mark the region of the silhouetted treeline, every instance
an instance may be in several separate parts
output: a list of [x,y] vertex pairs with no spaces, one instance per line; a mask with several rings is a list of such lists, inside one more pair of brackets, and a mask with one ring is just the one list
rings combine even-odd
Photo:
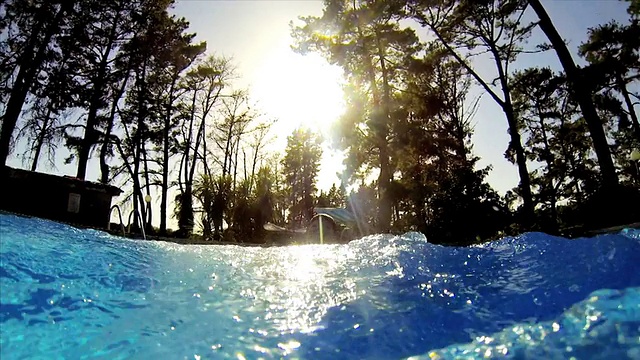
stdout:
[[[187,20],[169,14],[174,0],[130,1],[5,0],[0,6],[0,89],[2,121],[0,160],[3,164],[16,143],[26,144],[24,157],[35,171],[45,156],[52,164],[60,145],[72,150],[67,162],[77,162],[77,178],[85,178],[90,157],[99,159],[100,181],[126,187],[132,203],[150,232],[152,215],[146,200],[155,188],[160,195],[159,234],[168,234],[167,222],[172,212],[179,225],[177,236],[189,237],[197,227],[208,240],[260,241],[266,221],[293,228],[305,226],[316,206],[349,207],[360,219],[366,232],[422,231],[433,241],[459,245],[529,229],[561,234],[575,228],[596,228],[640,220],[640,170],[629,154],[640,149],[640,125],[638,121],[640,25],[637,0],[629,1],[629,19],[626,23],[609,22],[590,30],[578,53],[571,54],[539,0],[472,1],[468,0],[326,0],[322,17],[305,17],[291,29],[297,52],[318,52],[343,69],[349,82],[345,89],[346,111],[335,127],[333,145],[347,152],[346,167],[340,185],[319,194],[316,185],[322,140],[308,130],[298,129],[289,136],[283,156],[266,152],[272,123],[251,106],[250,93],[233,87],[234,67],[229,58],[205,54],[206,46],[189,33]],[[480,168],[471,141],[479,101],[472,90],[479,87],[503,112],[506,123],[510,139],[505,155],[517,167],[520,185],[502,197],[485,181],[491,167]],[[543,50],[556,53],[562,70],[514,67],[515,60]],[[541,31],[549,43],[528,44],[532,31]],[[477,69],[478,60],[491,64],[492,72]],[[579,56],[586,60],[587,66],[575,65]]]
[[[468,0],[368,0],[354,1],[326,0],[323,16],[301,18],[302,24],[291,29],[299,52],[319,52],[330,62],[343,68],[349,79],[347,111],[336,128],[336,145],[347,152],[348,178],[366,179],[376,172],[378,179],[361,187],[361,196],[368,195],[368,203],[377,203],[377,212],[367,214],[371,227],[378,231],[415,229],[424,232],[432,241],[459,244],[525,230],[540,230],[557,233],[577,227],[594,228],[640,220],[638,163],[631,160],[630,155],[640,144],[637,118],[639,67],[638,0],[630,2],[628,23],[611,22],[589,31],[589,41],[581,45],[579,54],[571,54],[539,0],[472,1]],[[517,166],[521,184],[503,197],[498,196],[484,180],[490,168],[479,169],[470,140],[478,99],[468,96],[475,85],[502,109],[511,139],[504,156]],[[555,52],[564,72],[545,68],[515,69],[516,58],[543,51]],[[530,34],[538,29],[548,38],[548,43],[528,44]],[[588,66],[578,67],[573,59],[582,55],[588,62]],[[481,73],[476,67],[476,60],[485,60],[486,66]]]
[[[0,53],[2,128],[0,143],[0,159],[4,165],[8,154],[19,140],[26,145],[24,159],[30,160],[30,170],[36,170],[44,155],[53,164],[56,149],[63,145],[72,151],[66,163],[77,162],[77,178],[85,179],[89,157],[99,158],[100,181],[129,188],[129,198],[149,228],[152,220],[151,208],[145,202],[154,187],[160,195],[160,234],[167,234],[167,221],[174,208],[180,236],[189,236],[198,221],[205,231],[216,229],[219,233],[222,217],[218,210],[226,211],[232,202],[240,203],[233,194],[241,181],[250,181],[249,191],[253,191],[259,176],[258,165],[263,159],[271,121],[267,121],[251,108],[248,93],[233,88],[234,66],[226,57],[205,54],[206,44],[194,42],[195,35],[188,32],[188,21],[169,14],[173,0],[133,1],[14,0],[0,3]],[[211,186],[216,198],[210,198],[203,186]],[[177,189],[175,199],[170,199],[170,189]]]

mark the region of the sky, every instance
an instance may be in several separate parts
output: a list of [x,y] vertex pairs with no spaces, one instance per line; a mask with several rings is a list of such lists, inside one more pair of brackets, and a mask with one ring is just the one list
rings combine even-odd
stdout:
[[[277,1],[261,0],[177,0],[173,13],[190,21],[190,31],[197,34],[196,41],[207,41],[207,53],[232,57],[238,75],[233,87],[248,89],[251,98],[263,114],[271,119],[278,119],[273,131],[272,150],[283,151],[286,144],[286,138],[297,126],[304,125],[328,137],[331,124],[339,117],[343,109],[342,90],[343,77],[341,69],[330,65],[318,55],[301,55],[291,51],[290,22],[301,16],[322,15],[323,1],[306,0],[302,1],[288,0]],[[517,168],[502,156],[508,144],[506,119],[499,107],[484,94],[474,121],[473,152],[481,158],[478,166],[492,165],[492,170],[486,180],[501,194],[518,185]],[[561,35],[567,40],[575,60],[581,62],[575,54],[578,45],[587,39],[587,29],[612,20],[627,21],[626,2],[613,0],[555,0],[542,2]],[[326,190],[339,181],[335,173],[342,169],[342,157],[339,151],[331,149],[328,140],[325,145],[317,187]],[[552,51],[544,54],[524,55],[517,62],[517,67],[548,66],[560,70],[560,64]],[[75,176],[76,164],[64,165],[62,160],[69,154],[65,148],[57,153],[57,168],[40,167],[38,171]],[[99,178],[98,159],[90,159],[87,179],[94,182]],[[537,29],[528,42],[532,45],[545,41],[544,35]],[[487,62],[478,62],[477,67],[479,72],[489,74],[492,68]],[[15,155],[7,161],[9,166],[26,167]],[[158,206],[158,198],[154,196],[154,207]]]

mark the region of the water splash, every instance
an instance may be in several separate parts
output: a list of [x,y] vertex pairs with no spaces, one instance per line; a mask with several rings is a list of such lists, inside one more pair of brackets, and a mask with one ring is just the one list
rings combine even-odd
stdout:
[[462,345],[453,345],[446,348],[430,352],[426,355],[411,357],[410,360],[465,359],[588,359],[640,359],[640,288],[636,287],[623,290],[599,290],[592,293],[588,299],[576,304],[553,321],[537,323],[521,323],[489,336],[479,336],[473,342]]
[[[568,345],[578,350],[585,333],[571,328],[565,318],[588,319],[588,305],[597,307],[613,328],[624,327],[626,345],[609,335],[595,338],[602,354],[634,355],[633,335],[638,337],[637,310],[624,304],[640,303],[637,288],[640,284],[640,239],[636,230],[593,238],[569,241],[536,232],[470,248],[445,247],[431,244],[421,234],[411,233],[400,236],[373,235],[344,245],[311,245],[270,248],[251,248],[235,246],[184,246],[167,243],[124,240],[98,231],[83,231],[48,221],[0,215],[2,238],[0,249],[0,354],[3,359],[39,356],[66,358],[90,357],[119,358],[283,358],[404,358],[422,354],[454,358],[489,350],[494,357],[506,346],[508,355],[527,356],[543,351],[563,357]],[[522,328],[523,336],[540,340],[525,342],[522,337],[511,337],[514,328]],[[540,339],[542,331],[553,332],[555,323],[563,330]],[[590,303],[594,295],[603,301]]]

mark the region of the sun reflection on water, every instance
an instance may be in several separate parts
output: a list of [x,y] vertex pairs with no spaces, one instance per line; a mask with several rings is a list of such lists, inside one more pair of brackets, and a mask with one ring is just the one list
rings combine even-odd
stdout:
[[278,265],[263,268],[264,275],[278,279],[266,286],[256,295],[266,300],[269,304],[265,317],[271,319],[277,331],[281,333],[309,332],[322,328],[320,322],[329,308],[354,300],[357,295],[357,287],[353,280],[341,276],[345,271],[349,255],[344,248],[328,246],[304,245],[289,249],[285,252],[280,254],[282,258]]

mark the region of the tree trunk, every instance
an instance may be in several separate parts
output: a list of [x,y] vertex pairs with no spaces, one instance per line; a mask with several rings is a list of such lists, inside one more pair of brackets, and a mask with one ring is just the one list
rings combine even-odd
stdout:
[[[205,130],[202,137],[202,161],[204,173],[210,178],[212,177],[211,171],[209,165],[208,166],[207,153],[208,152],[207,141],[206,130]],[[203,125],[204,123],[204,118],[203,120]]]
[[256,143],[255,145],[253,157],[252,162],[251,174],[250,179],[249,192],[253,191],[253,186],[256,181],[255,179],[255,175],[259,151],[260,151],[262,140],[262,138],[259,138]]
[[160,226],[159,231],[161,235],[166,235],[167,231],[167,206],[168,188],[169,158],[169,133],[171,110],[171,105],[169,105],[167,109],[167,113],[164,118],[163,139],[163,149],[162,172],[161,202],[160,207]]
[[161,235],[166,235],[167,231],[167,207],[168,187],[169,153],[167,144],[168,142],[168,129],[165,129],[163,135],[165,144],[163,150],[163,158],[162,181],[161,193],[160,216],[160,226],[159,231]]
[[[390,229],[392,210],[388,190],[391,176],[387,140],[388,124],[390,112],[390,95],[383,50],[380,41],[380,37],[376,30],[376,42],[373,46],[373,50],[369,53],[369,48],[366,37],[360,25],[360,20],[356,19],[357,33],[362,42],[362,52],[365,58],[364,64],[369,83],[371,88],[374,111],[375,118],[370,119],[377,125],[375,130],[376,144],[379,150],[379,163],[380,171],[378,179],[378,191],[379,197],[378,201],[377,230],[382,233],[387,233]],[[383,82],[383,99],[380,99],[379,91],[376,79],[376,72],[373,61],[373,57],[377,55],[381,63]],[[359,10],[354,0],[353,5],[354,10]],[[382,114],[379,113],[379,108],[382,103]]]
[[34,156],[32,162],[31,171],[36,171],[42,147],[44,143],[44,140],[49,122],[51,114],[51,106],[49,106],[40,132],[38,136],[34,151]]
[[257,146],[255,150],[254,148],[254,155],[252,161],[252,165],[250,178],[249,187],[249,191],[250,193],[253,189],[254,183],[256,182],[255,177],[255,173],[257,161],[258,153],[258,148]]
[[[565,142],[561,141],[560,143],[562,155],[564,158],[564,162],[569,164],[569,176],[574,178],[574,186],[576,202],[579,208],[582,204],[582,197],[581,190],[575,175],[577,171],[576,167],[575,160],[567,147]],[[565,129],[565,117],[560,115],[560,129]]]
[[[81,142],[80,148],[78,152],[78,161],[76,178],[80,179],[85,179],[89,156],[90,155],[91,147],[97,142],[97,136],[95,128],[97,124],[97,101],[91,100],[92,104],[90,107],[85,128],[84,136]],[[99,97],[99,90],[94,90],[93,98]],[[97,85],[96,85],[96,87],[102,87]]]
[[100,159],[101,182],[105,184],[109,183],[110,170],[106,160],[109,150],[109,146],[111,143],[111,136],[113,128],[114,122],[116,105],[117,101],[114,101],[113,107],[111,113],[104,136],[103,142],[101,147],[99,159]]
[[553,219],[553,230],[557,231],[559,216],[558,218],[557,205],[557,189],[553,182],[553,177],[552,175],[554,167],[554,157],[551,151],[548,138],[546,126],[544,122],[544,118],[541,109],[537,107],[538,116],[539,118],[544,147],[545,161],[547,164],[547,169],[552,179],[549,179],[550,189],[551,215]]
[[378,180],[379,192],[380,192],[378,222],[378,230],[383,233],[387,233],[390,231],[392,211],[392,201],[389,190],[391,178],[391,171],[389,162],[388,143],[387,139],[390,119],[390,88],[384,53],[380,40],[380,36],[376,31],[377,51],[381,69],[382,77],[383,94],[382,101],[383,114],[382,123],[378,124],[380,146],[379,150],[380,172]]
[[144,206],[144,202],[141,196],[141,188],[139,178],[140,160],[141,148],[140,144],[141,138],[138,128],[137,132],[135,141],[136,141],[134,158],[132,179],[133,183],[133,192],[134,214],[134,223],[136,228],[139,228],[144,225],[139,223],[138,214],[142,220],[144,218],[142,208],[141,210],[140,206]]
[[181,236],[187,237],[191,235],[193,228],[194,221],[193,218],[193,210],[192,189],[191,184],[186,183],[184,188],[184,192],[180,195],[181,207],[180,215],[179,220],[179,225]]
[[613,162],[601,119],[599,117],[593,102],[592,89],[579,70],[576,66],[566,45],[553,24],[549,16],[539,0],[529,0],[530,4],[540,19],[539,26],[546,35],[554,48],[570,83],[575,97],[579,105],[585,120],[588,126],[600,167],[603,186],[608,188],[615,187],[618,183],[618,179]]
[[389,196],[390,195],[388,190],[390,182],[389,159],[387,148],[387,146],[381,146],[379,150],[380,173],[378,178],[379,194],[380,194],[377,224],[378,231],[382,233],[387,233],[390,231],[391,215],[391,202]]
[[161,235],[166,235],[167,231],[167,203],[169,184],[169,160],[170,136],[171,118],[173,111],[173,106],[176,84],[179,78],[179,72],[175,73],[169,90],[168,99],[166,106],[166,112],[163,121],[163,133],[162,131],[163,140],[162,178],[161,198],[160,211],[160,228],[159,230]]
[[507,118],[509,129],[509,133],[511,140],[511,144],[516,154],[516,160],[520,181],[520,189],[523,200],[523,217],[521,222],[528,229],[533,223],[535,214],[534,209],[535,207],[531,190],[531,183],[527,165],[527,161],[518,127],[518,123],[516,117],[511,98],[511,91],[507,73],[503,67],[501,58],[497,48],[496,44],[489,44],[495,61],[499,79],[504,98],[501,105],[504,112]]
[[101,147],[99,159],[100,159],[101,182],[104,184],[108,184],[109,180],[110,170],[106,160],[107,154],[108,154],[111,135],[113,124],[113,118],[109,123],[105,132],[103,142]]
[[107,184],[109,181],[109,167],[106,161],[107,154],[109,150],[109,147],[112,143],[111,134],[113,130],[114,123],[117,110],[118,102],[122,97],[124,93],[130,74],[130,72],[128,71],[117,94],[113,98],[109,117],[106,130],[103,141],[100,153],[100,159],[101,181],[102,183]]
[[37,169],[38,162],[42,146],[43,146],[43,133],[41,133],[38,137],[36,145],[34,151],[34,155],[32,160],[31,171],[35,172]]
[[622,94],[630,116],[631,118],[632,126],[634,129],[635,134],[638,140],[640,140],[640,124],[632,101],[630,97],[629,92],[624,83],[622,76],[618,72],[617,77],[618,89]]
[[189,180],[189,163],[191,151],[191,146],[193,138],[193,126],[196,115],[196,104],[198,89],[194,88],[193,91],[193,96],[191,100],[191,108],[189,120],[187,138],[184,145],[184,150],[181,161],[179,174],[180,194],[180,211],[178,221],[178,225],[181,236],[187,237],[191,235],[193,220],[192,191],[191,184]]
[[135,223],[140,226],[145,226],[144,222],[146,217],[146,213],[145,204],[139,179],[141,158],[143,151],[144,142],[146,138],[146,127],[145,123],[147,116],[147,109],[145,105],[146,87],[146,72],[147,60],[142,65],[142,74],[137,75],[136,79],[136,83],[140,88],[137,97],[137,120],[136,129],[134,135],[135,152],[134,157],[134,167],[132,176],[133,182],[134,210],[138,211],[142,222],[142,224],[138,224],[138,218],[136,217]]
[[[150,197],[150,182],[148,164],[146,149],[145,145],[142,143],[142,153],[143,159],[144,175],[146,191],[146,196]],[[147,202],[145,197],[144,201],[145,217],[143,218],[145,229],[148,232],[151,228],[152,217],[151,206],[150,202]]]
[[507,119],[509,127],[509,133],[511,140],[511,144],[516,154],[516,160],[520,181],[519,185],[523,202],[523,213],[522,224],[527,228],[533,223],[534,211],[533,196],[532,196],[530,179],[527,167],[526,158],[522,144],[521,137],[519,133],[513,109],[510,104],[506,104],[504,109]]
[[[247,165],[247,158],[245,149],[243,147],[243,172],[244,176],[243,180],[245,180],[245,182],[248,178]],[[250,192],[250,187],[249,190]]]
[[523,200],[523,209],[524,211],[522,223],[527,228],[533,220],[534,210],[533,197],[531,192],[530,179],[527,167],[526,159],[522,145],[521,138],[517,128],[517,123],[510,98],[510,90],[506,75],[502,66],[499,54],[494,44],[490,50],[493,54],[496,64],[503,93],[505,100],[501,99],[498,95],[480,75],[469,66],[466,62],[445,39],[433,24],[428,25],[439,40],[448,51],[456,60],[484,89],[491,97],[503,110],[507,119],[509,129],[510,143],[516,153],[516,162],[520,179],[519,186]]
[[238,136],[236,140],[235,149],[234,172],[233,170],[233,182],[234,192],[236,189],[237,178],[238,162],[239,146],[240,136]]
[[117,25],[121,14],[119,10],[113,20],[114,22],[110,30],[108,42],[105,50],[101,55],[97,76],[92,81],[93,85],[92,92],[84,135],[78,154],[78,165],[76,178],[85,179],[87,166],[91,149],[98,141],[98,137],[95,128],[98,124],[98,111],[100,107],[106,81],[106,73],[109,60],[109,56],[112,50],[115,41]]

